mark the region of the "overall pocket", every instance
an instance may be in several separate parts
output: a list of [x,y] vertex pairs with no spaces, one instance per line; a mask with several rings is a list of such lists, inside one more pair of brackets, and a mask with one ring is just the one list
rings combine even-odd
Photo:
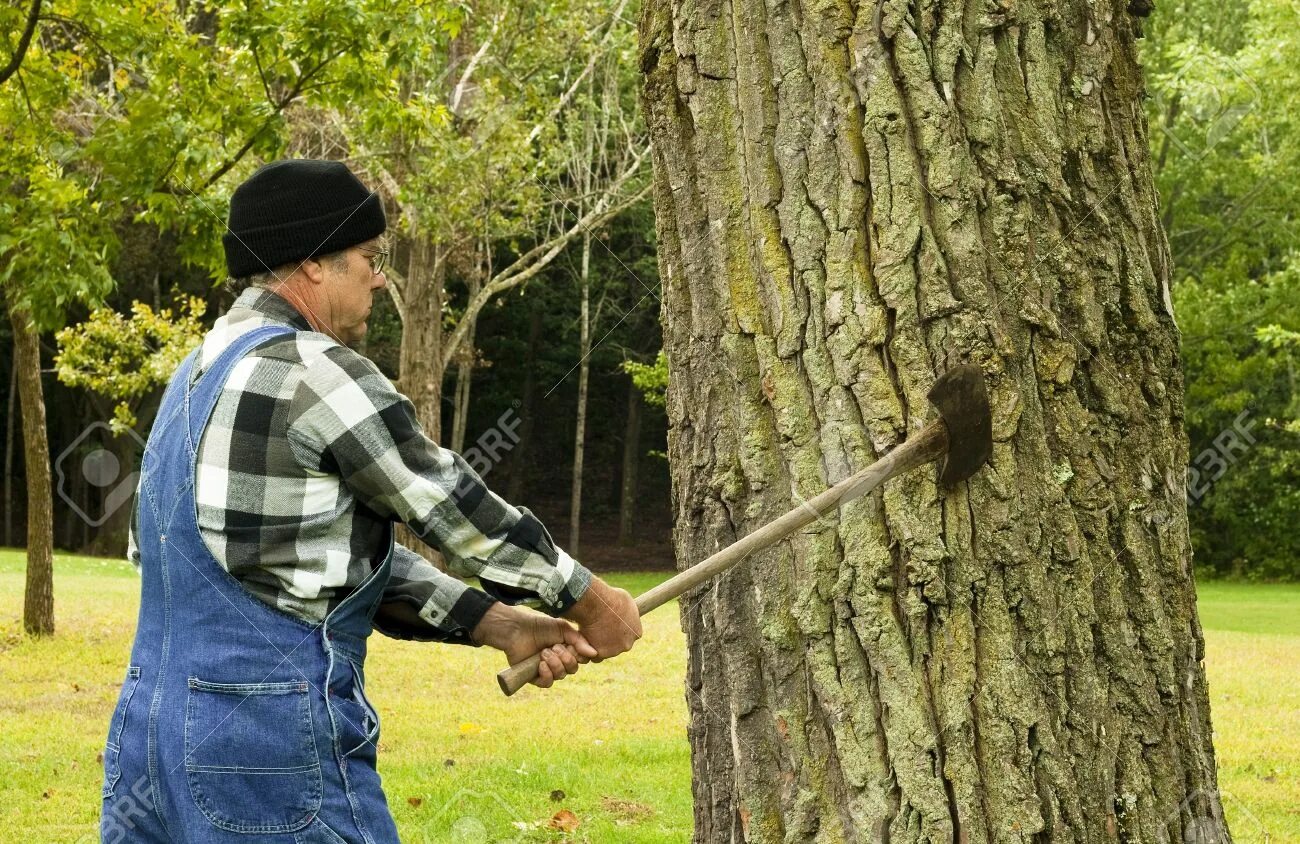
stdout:
[[345,758],[376,760],[379,734],[379,721],[377,713],[365,695],[363,673],[354,661],[348,660],[352,675],[351,692],[333,698],[334,719],[341,752]]
[[215,827],[238,833],[294,832],[307,826],[322,805],[322,774],[314,736],[308,683],[304,681],[243,684],[217,683],[190,677],[185,722],[185,768],[190,792],[199,810]]
[[113,790],[121,775],[120,751],[128,708],[140,680],[141,670],[139,666],[130,666],[120,692],[117,704],[111,720],[103,756],[104,770],[104,781],[102,789],[102,797],[106,800],[113,796]]

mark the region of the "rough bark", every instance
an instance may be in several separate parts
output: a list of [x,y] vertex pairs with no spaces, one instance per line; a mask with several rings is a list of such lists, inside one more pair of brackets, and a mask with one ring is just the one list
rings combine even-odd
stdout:
[[54,631],[53,588],[53,520],[52,489],[45,407],[41,375],[39,334],[27,311],[11,302],[8,310],[13,331],[22,417],[27,496],[27,555],[23,625],[30,635],[52,635]]
[[697,841],[855,841],[1224,841],[1186,522],[1183,377],[1168,291],[1168,253],[1151,176],[1133,17],[1117,0],[966,4],[956,0],[786,3],[757,0],[647,0],[642,23],[643,98],[652,138],[669,387],[667,404],[677,559],[694,563],[884,454],[933,417],[924,395],[937,374],[962,361],[979,364],[990,378],[995,445],[991,464],[952,493],[937,490],[933,466],[899,478],[680,602],[689,643],[688,686]]
[[620,514],[618,543],[625,546],[633,544],[635,539],[635,524],[637,512],[637,493],[640,457],[641,404],[642,405],[641,393],[637,386],[629,380],[629,388],[623,447],[623,455],[620,485]]
[[[422,237],[409,242],[408,259],[399,306],[403,328],[399,351],[399,373],[401,390],[413,403],[417,419],[427,435],[436,442],[441,442],[441,420],[442,386],[445,367],[442,320],[445,264],[435,245]],[[400,523],[396,525],[395,540],[441,567],[441,558],[411,529]]]

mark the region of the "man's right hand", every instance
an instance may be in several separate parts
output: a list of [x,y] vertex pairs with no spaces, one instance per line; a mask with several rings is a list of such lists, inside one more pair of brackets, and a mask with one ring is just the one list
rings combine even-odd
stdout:
[[639,611],[632,596],[625,590],[611,586],[596,576],[581,598],[563,616],[577,623],[581,632],[588,642],[596,649],[597,656],[591,660],[595,662],[627,652],[643,634]]

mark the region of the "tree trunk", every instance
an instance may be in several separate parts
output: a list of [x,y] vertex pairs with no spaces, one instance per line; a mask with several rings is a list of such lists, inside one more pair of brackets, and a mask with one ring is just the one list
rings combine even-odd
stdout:
[[463,452],[466,433],[470,388],[472,376],[472,369],[470,363],[461,361],[457,367],[457,377],[453,410],[453,429],[450,448],[457,452]]
[[52,491],[46,418],[41,373],[39,334],[26,310],[10,303],[9,314],[14,337],[18,384],[21,401],[27,494],[27,559],[24,610],[24,629],[31,635],[52,635],[54,631],[53,588],[53,534]]
[[640,459],[641,394],[636,385],[629,380],[629,385],[626,422],[625,426],[620,491],[620,516],[618,541],[620,545],[627,546],[633,544],[637,509],[637,491]]
[[535,372],[542,327],[542,310],[535,307],[530,310],[527,355],[525,363],[525,379],[521,401],[521,418],[519,432],[520,437],[511,454],[509,478],[506,500],[513,502],[521,500],[528,473],[528,455],[532,446],[532,438],[534,433],[536,381]]
[[[428,437],[441,442],[441,401],[445,363],[442,353],[443,262],[439,258],[436,245],[422,237],[411,242],[404,291],[404,307],[402,317],[402,334],[399,353],[399,377],[402,391],[413,403],[418,421]],[[442,560],[416,533],[402,524],[397,524],[395,540],[440,566]]]
[[4,472],[4,499],[5,503],[4,526],[4,546],[13,547],[12,519],[14,510],[13,489],[13,478],[14,434],[16,426],[16,405],[18,386],[18,361],[15,344],[14,358],[11,362],[11,376],[8,396]]
[[642,23],[643,104],[652,131],[666,348],[672,374],[667,405],[677,559],[692,564],[887,453],[935,416],[924,396],[937,374],[966,361],[989,375],[995,445],[991,464],[951,493],[937,488],[933,465],[899,478],[681,600],[689,646],[688,685],[697,842],[1224,841],[1188,539],[1182,362],[1168,295],[1169,261],[1150,169],[1133,19],[1122,1],[965,6],[953,1],[818,4],[648,0]]
[[588,397],[590,340],[590,314],[589,310],[590,278],[589,273],[591,238],[590,233],[583,233],[580,278],[581,295],[580,318],[580,355],[577,410],[575,431],[573,472],[571,489],[570,528],[567,551],[575,556],[579,553],[582,483],[585,448],[585,428]]

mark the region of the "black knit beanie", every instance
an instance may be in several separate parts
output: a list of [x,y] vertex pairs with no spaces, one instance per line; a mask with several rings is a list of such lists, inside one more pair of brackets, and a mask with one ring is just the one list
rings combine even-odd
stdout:
[[264,165],[234,191],[231,201],[228,230],[223,237],[228,273],[234,279],[262,273],[301,260],[340,251],[378,236],[387,229],[381,201],[342,162],[319,160],[283,160]]

